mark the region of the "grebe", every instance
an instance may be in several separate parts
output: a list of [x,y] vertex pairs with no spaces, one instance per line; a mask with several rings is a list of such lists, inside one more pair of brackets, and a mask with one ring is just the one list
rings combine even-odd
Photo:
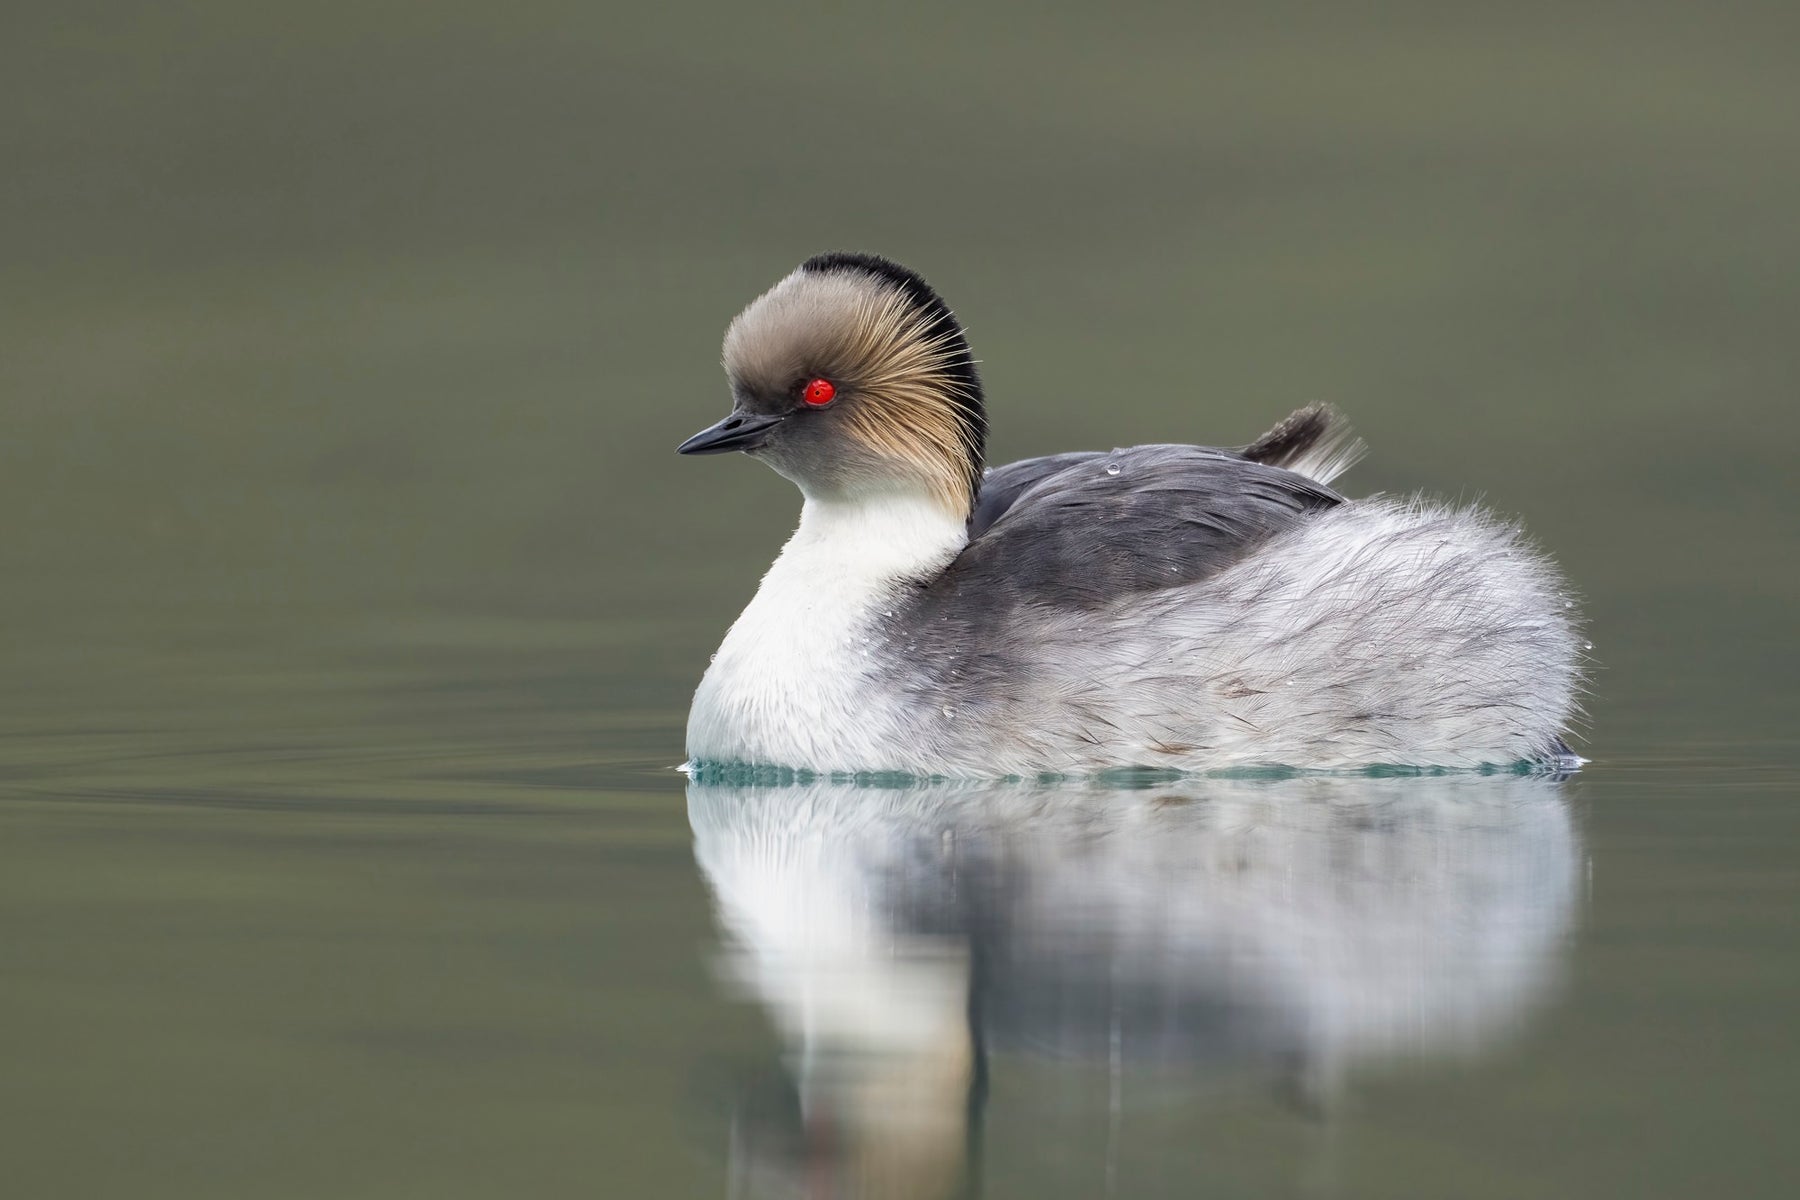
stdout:
[[1090,773],[1118,768],[1468,768],[1560,759],[1581,675],[1572,603],[1554,567],[1510,525],[1480,510],[1385,498],[1347,500],[1328,486],[1362,450],[1332,410],[1304,408],[1240,451],[1162,444],[1033,458],[984,471],[985,409],[975,362],[958,319],[918,274],[876,255],[830,253],[811,258],[740,312],[727,330],[722,356],[734,400],[731,415],[679,446],[684,455],[743,450],[795,483],[804,495],[799,525],[713,658],[691,705],[686,746],[693,764],[750,763],[820,771],[976,776]]

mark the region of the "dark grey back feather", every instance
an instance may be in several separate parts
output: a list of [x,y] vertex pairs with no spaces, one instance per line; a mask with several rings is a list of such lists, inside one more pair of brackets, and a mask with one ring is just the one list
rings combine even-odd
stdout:
[[1313,448],[1333,430],[1334,415],[1330,409],[1316,405],[1297,410],[1239,452],[1245,459],[1274,466],[1285,466]]
[[1097,608],[1129,593],[1191,584],[1222,570],[1314,510],[1342,503],[1336,492],[1290,471],[1251,462],[1229,451],[1182,445],[1148,445],[1113,451],[1064,454],[1014,463],[994,470],[986,478],[970,522],[970,544],[925,590],[945,598],[964,593],[989,606],[1005,600],[1055,608]]
[[[1271,467],[1292,468],[1304,462],[1308,455],[1331,449],[1331,442],[1352,442],[1348,429],[1334,410],[1321,404],[1295,411],[1249,445],[1233,451],[1191,446],[1215,455],[1239,458]],[[1077,465],[1107,459],[1106,452],[1083,451],[1022,460],[986,471],[969,520],[969,538],[979,537],[1029,489],[1050,476]],[[1353,444],[1344,448],[1345,466],[1361,452]]]
[[988,470],[982,480],[969,521],[968,537],[972,540],[980,536],[1028,490],[1045,479],[1070,467],[1105,458],[1105,451],[1080,451],[1021,460]]

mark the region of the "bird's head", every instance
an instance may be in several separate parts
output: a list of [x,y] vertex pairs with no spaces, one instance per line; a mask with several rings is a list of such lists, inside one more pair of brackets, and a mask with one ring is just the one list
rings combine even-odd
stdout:
[[812,257],[750,304],[731,322],[724,339],[723,360],[734,403],[729,416],[680,445],[680,453],[697,454],[741,450],[761,459],[813,497],[847,499],[894,492],[922,494],[961,517],[969,512],[981,477],[986,426],[979,379],[963,330],[949,308],[918,274],[872,255],[834,253]]

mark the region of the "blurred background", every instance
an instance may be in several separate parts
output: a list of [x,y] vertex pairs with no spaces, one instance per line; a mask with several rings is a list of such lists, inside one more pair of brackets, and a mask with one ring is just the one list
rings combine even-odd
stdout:
[[[966,320],[988,385],[994,459],[1149,441],[1245,442],[1302,402],[1338,404],[1373,447],[1345,487],[1476,499],[1521,517],[1582,591],[1598,664],[1570,807],[1588,857],[1563,996],[1517,1047],[1479,1067],[1393,1069],[1354,1092],[1327,1192],[1348,1195],[1792,1194],[1795,1164],[1773,1124],[1796,1099],[1792,996],[1800,978],[1794,713],[1800,273],[1800,19],[1790,4],[1256,5],[705,6],[100,3],[12,8],[0,47],[0,531],[0,1144],[19,1195],[724,1195],[736,1070],[782,1055],[766,1016],[713,986],[715,928],[675,765],[691,686],[795,518],[790,485],[749,460],[676,460],[673,445],[727,410],[717,340],[732,314],[806,255],[831,248],[878,250],[924,272]],[[1117,1194],[1282,1194],[1325,1184],[1293,1164],[1310,1127],[1257,1092],[1256,1102],[1169,1100]],[[1098,1150],[1035,1178],[1032,1122],[990,1105],[986,1176],[995,1195],[1100,1194]]]

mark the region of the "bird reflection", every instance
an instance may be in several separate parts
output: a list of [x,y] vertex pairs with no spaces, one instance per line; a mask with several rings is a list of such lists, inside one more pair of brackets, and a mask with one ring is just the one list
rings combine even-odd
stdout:
[[1353,1068],[1398,1058],[1474,1053],[1505,1036],[1549,989],[1573,910],[1579,845],[1558,781],[1541,775],[1194,779],[1127,786],[963,783],[893,786],[764,778],[691,779],[687,796],[697,859],[716,899],[728,979],[764,1007],[789,1048],[786,1098],[741,1099],[733,1130],[733,1195],[953,1197],[971,1192],[989,1070],[1025,1058],[1087,1065],[1110,1121],[1119,1122],[1128,1077],[1197,1082],[1262,1076],[1305,1112],[1328,1112]]

